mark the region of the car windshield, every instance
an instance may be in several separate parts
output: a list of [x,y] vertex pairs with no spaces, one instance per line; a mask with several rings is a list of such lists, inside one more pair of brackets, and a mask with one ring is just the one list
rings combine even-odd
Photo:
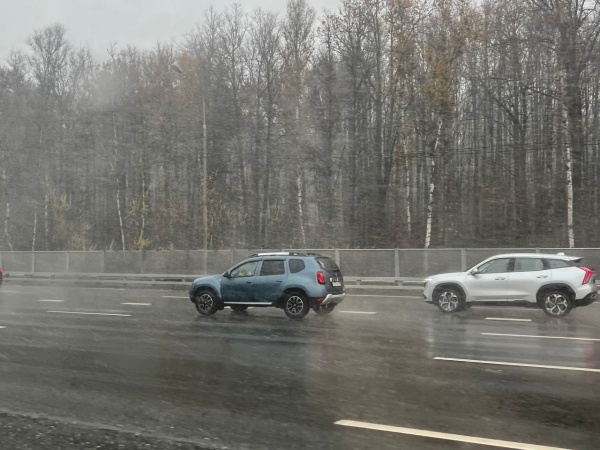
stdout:
[[7,0],[0,2],[0,304],[0,450],[217,450],[564,449],[600,450],[600,186],[600,0]]

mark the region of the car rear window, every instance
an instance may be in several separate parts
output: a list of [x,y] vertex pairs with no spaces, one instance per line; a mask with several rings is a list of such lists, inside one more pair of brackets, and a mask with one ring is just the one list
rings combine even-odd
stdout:
[[318,257],[316,259],[318,263],[322,268],[328,272],[333,272],[340,271],[340,270],[337,264],[331,259],[327,257]]
[[546,259],[545,262],[548,268],[551,269],[556,269],[560,268],[573,267],[574,265],[575,264],[570,261],[563,260],[557,259]]
[[289,267],[290,273],[297,273],[305,269],[305,264],[303,260],[299,259],[290,259],[289,262]]

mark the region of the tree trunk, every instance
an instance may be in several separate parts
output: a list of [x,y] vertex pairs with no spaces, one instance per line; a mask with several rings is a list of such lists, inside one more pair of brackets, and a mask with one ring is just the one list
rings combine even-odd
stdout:
[[438,129],[430,157],[429,172],[429,192],[427,210],[427,212],[425,242],[425,249],[430,248],[431,238],[434,200],[436,168],[435,162],[437,155],[437,151],[439,144],[443,121],[441,119],[438,124]]

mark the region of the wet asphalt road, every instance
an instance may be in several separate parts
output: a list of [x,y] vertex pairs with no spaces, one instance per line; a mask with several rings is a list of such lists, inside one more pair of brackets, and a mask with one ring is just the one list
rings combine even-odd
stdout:
[[[320,317],[311,312],[303,321],[290,321],[280,309],[252,309],[242,314],[226,309],[211,317],[199,317],[191,303],[178,291],[31,287],[6,284],[0,289],[0,344],[0,449],[188,449],[211,448],[246,449],[457,449],[508,448],[504,445],[483,446],[478,444],[336,425],[337,421],[348,420],[526,444],[573,449],[600,449],[600,303],[576,310],[564,320],[549,319],[540,310],[517,308],[474,308],[450,317],[412,297],[349,296],[330,317]],[[479,364],[475,361],[538,365],[542,367]],[[598,340],[550,339],[541,336],[581,338]],[[525,319],[530,321],[500,321],[487,318]],[[467,361],[440,360],[435,357],[462,359]],[[117,315],[85,315],[81,312]]]

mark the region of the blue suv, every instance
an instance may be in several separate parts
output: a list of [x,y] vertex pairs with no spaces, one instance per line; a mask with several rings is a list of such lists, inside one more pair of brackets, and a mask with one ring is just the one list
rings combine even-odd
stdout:
[[194,303],[198,312],[203,315],[209,315],[228,306],[235,311],[245,311],[249,306],[258,307],[275,307],[282,308],[289,318],[300,319],[307,315],[311,308],[319,315],[329,314],[345,297],[343,276],[337,264],[329,258],[321,255],[309,253],[278,252],[256,254],[232,267],[221,275],[208,276],[196,279],[192,284],[189,291],[190,300]]

